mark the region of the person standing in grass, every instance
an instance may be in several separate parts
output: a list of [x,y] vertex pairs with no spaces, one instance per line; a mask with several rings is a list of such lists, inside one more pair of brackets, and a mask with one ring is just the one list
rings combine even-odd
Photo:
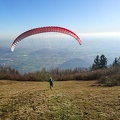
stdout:
[[50,88],[51,90],[53,87],[53,83],[54,81],[51,76],[49,80]]

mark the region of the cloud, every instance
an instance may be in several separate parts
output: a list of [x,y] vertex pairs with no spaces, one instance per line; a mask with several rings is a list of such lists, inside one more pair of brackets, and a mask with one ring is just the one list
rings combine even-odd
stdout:
[[[94,32],[92,33],[75,33],[81,38],[120,38],[120,32]],[[72,38],[68,35],[62,33],[58,33],[54,32],[55,33],[45,33],[33,35],[27,38],[28,39],[58,39],[56,38],[63,39],[68,39]],[[7,35],[0,35],[0,39],[9,39],[13,40],[18,36],[16,35],[17,36],[13,35],[15,36]]]
[[79,38],[80,36],[83,37],[103,37],[101,38],[110,37],[120,37],[120,32],[99,32],[95,33],[78,33]]

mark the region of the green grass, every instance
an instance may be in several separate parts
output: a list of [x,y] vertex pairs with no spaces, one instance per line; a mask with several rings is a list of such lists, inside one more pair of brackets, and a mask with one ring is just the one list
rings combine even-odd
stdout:
[[96,82],[94,81],[70,81],[58,82],[54,82],[54,89],[50,90],[49,87],[49,83],[45,82],[21,82],[15,81],[1,80],[0,83],[0,120],[119,120],[120,118],[120,86],[112,87],[106,87],[98,86]]

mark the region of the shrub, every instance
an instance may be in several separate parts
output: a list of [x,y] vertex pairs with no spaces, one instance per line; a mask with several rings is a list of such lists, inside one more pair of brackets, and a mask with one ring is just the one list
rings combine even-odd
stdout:
[[106,86],[115,86],[120,85],[120,76],[116,75],[112,75],[114,76],[105,76],[101,78],[100,79],[99,81],[100,83],[105,85]]

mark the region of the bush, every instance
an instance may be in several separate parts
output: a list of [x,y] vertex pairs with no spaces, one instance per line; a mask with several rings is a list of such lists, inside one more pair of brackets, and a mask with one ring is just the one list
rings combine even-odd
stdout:
[[100,79],[99,81],[100,83],[105,85],[106,86],[115,86],[120,85],[120,76],[115,75],[117,76],[114,75],[112,76],[105,76],[101,78]]
[[112,67],[101,69],[93,70],[89,69],[85,69],[77,68],[73,70],[71,69],[67,69],[63,70],[56,68],[58,69],[46,70],[45,68],[39,71],[37,71],[33,73],[19,74],[19,72],[14,69],[7,67],[0,67],[0,79],[16,80],[27,81],[47,81],[51,75],[55,81],[59,81],[72,80],[96,80],[99,82],[97,83],[103,84],[107,86],[111,86],[120,85],[120,67]]

